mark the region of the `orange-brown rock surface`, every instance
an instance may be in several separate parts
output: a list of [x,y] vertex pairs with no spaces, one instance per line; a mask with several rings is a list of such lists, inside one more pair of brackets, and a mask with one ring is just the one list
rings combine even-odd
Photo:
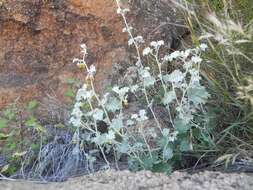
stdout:
[[0,0],[0,109],[17,99],[23,102],[36,98],[43,102],[48,95],[57,99],[61,102],[65,101],[64,93],[67,87],[66,80],[70,78],[77,78],[84,79],[85,75],[82,71],[78,70],[72,62],[73,58],[80,56],[80,44],[86,43],[89,49],[88,63],[96,65],[98,70],[97,81],[97,86],[102,90],[111,71],[112,64],[119,55],[124,53],[123,45],[126,37],[122,32],[122,24],[121,19],[116,13],[115,0]]
[[[86,60],[88,64],[95,64],[97,69],[96,80],[96,86],[101,93],[104,90],[106,85],[111,85],[113,78],[120,78],[123,74],[116,70],[115,74],[111,77],[112,68],[115,63],[120,66],[125,65],[122,71],[125,71],[129,58],[126,48],[127,34],[122,33],[123,24],[122,19],[116,12],[116,5],[115,0],[0,0],[0,110],[9,104],[18,99],[21,104],[27,102],[32,99],[37,99],[41,103],[42,108],[39,112],[49,116],[59,115],[58,120],[61,120],[60,112],[65,110],[60,107],[70,100],[64,95],[69,86],[65,82],[71,78],[76,78],[85,81],[85,74],[76,67],[72,62],[73,58],[80,56],[80,44],[85,43],[88,47],[88,56]],[[181,28],[176,28],[173,23],[181,22],[175,11],[171,6],[170,0],[131,0],[129,5],[131,10],[130,14],[128,15],[130,24],[134,26],[134,35],[142,35],[147,42],[153,40],[159,40],[163,39],[169,49],[176,49],[178,40],[185,32]],[[63,119],[67,118],[64,112]]]

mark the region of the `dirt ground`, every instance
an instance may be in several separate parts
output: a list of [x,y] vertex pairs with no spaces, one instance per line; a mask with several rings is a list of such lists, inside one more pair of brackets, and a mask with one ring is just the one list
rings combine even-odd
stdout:
[[74,178],[62,183],[50,183],[46,184],[30,182],[26,182],[22,181],[16,182],[0,181],[0,190],[80,190],[78,189],[92,190],[147,190],[145,189],[152,190],[168,189],[173,190],[253,190],[253,175],[249,175],[244,173],[237,174],[235,173],[231,174],[227,174],[216,172],[210,172],[206,171],[201,173],[191,175],[186,173],[174,172],[170,177],[160,174],[155,174],[146,171],[144,172],[132,173],[128,171],[122,171],[118,172],[112,171],[108,171],[104,172],[101,172],[91,175]]

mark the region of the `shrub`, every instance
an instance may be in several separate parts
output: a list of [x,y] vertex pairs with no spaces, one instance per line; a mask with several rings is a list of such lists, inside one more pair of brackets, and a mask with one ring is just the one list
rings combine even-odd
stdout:
[[[77,91],[76,100],[70,122],[76,130],[73,139],[77,153],[85,151],[84,147],[88,147],[93,151],[100,151],[106,163],[106,168],[110,167],[110,155],[113,155],[116,161],[127,158],[130,169],[135,170],[146,169],[161,172],[170,173],[172,168],[178,166],[182,165],[180,161],[185,152],[193,151],[194,145],[195,133],[199,134],[199,138],[208,132],[205,127],[208,117],[204,106],[210,95],[201,83],[200,69],[202,62],[201,54],[207,50],[207,44],[201,44],[197,47],[183,51],[176,51],[170,54],[160,55],[160,49],[164,46],[164,41],[155,41],[151,42],[149,47],[144,48],[143,52],[139,51],[144,40],[141,36],[134,36],[132,32],[132,28],[127,22],[125,15],[129,10],[121,8],[120,3],[116,0],[118,7],[117,13],[121,15],[125,24],[123,31],[129,33],[129,38],[128,45],[135,48],[137,55],[135,66],[138,74],[138,81],[135,85],[125,86],[114,86],[111,91],[101,96],[95,90],[94,83],[96,70],[94,65],[88,66],[85,61],[87,54],[87,48],[85,44],[81,44],[82,59],[75,58],[73,61],[79,68],[84,69],[87,73],[87,82]],[[139,100],[145,99],[145,107],[137,112],[124,114],[128,103],[128,96],[134,96],[139,97]],[[165,126],[161,124],[153,108],[155,104],[162,106],[167,110],[167,117],[170,123]],[[175,62],[179,63],[177,69],[169,73],[161,68],[165,65]],[[154,62],[155,66],[151,69],[147,66],[143,60],[146,57]],[[162,89],[160,94],[159,101],[155,100],[154,89]],[[86,153],[91,163],[95,161],[96,157]],[[147,125],[150,118],[154,121],[152,125]],[[101,130],[101,122],[104,126],[104,130]],[[151,115],[149,119],[148,115],[149,111]]]

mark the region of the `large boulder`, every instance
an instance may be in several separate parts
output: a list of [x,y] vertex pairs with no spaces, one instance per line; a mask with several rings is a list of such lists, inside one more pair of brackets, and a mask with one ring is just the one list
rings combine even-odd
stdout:
[[98,74],[96,79],[98,88],[102,90],[107,82],[107,78],[111,71],[112,64],[125,53],[123,46],[127,36],[122,33],[122,24],[121,19],[116,13],[115,1],[111,0],[4,0],[0,2],[0,109],[12,102],[18,98],[20,102],[26,102],[32,99],[38,99],[46,109],[48,102],[48,98],[53,98],[64,104],[67,100],[64,94],[67,88],[66,81],[70,78],[77,78],[84,80],[85,74],[77,68],[72,62],[73,58],[80,56],[80,44],[86,43],[89,49],[88,64],[95,64],[98,70]]
[[[95,64],[97,68],[96,83],[99,92],[103,92],[106,86],[111,84],[115,78],[118,78],[125,73],[113,70],[115,64],[126,72],[129,62],[126,44],[128,36],[122,32],[123,25],[122,18],[116,14],[116,4],[114,0],[2,0],[0,3],[0,110],[7,105],[17,100],[22,103],[25,103],[32,99],[38,99],[42,107],[40,114],[45,113],[45,119],[49,115],[53,117],[55,114],[59,121],[63,117],[61,112],[65,110],[64,104],[71,100],[64,95],[68,87],[67,82],[68,78],[75,78],[85,81],[85,74],[72,63],[73,58],[80,56],[80,44],[85,43],[88,47],[88,55],[87,60],[88,64]],[[163,39],[168,47],[174,49],[178,36],[182,36],[185,30],[172,24],[180,21],[169,0],[131,0],[128,5],[132,11],[128,15],[130,23],[137,29],[133,32],[137,35],[142,35],[147,41]]]

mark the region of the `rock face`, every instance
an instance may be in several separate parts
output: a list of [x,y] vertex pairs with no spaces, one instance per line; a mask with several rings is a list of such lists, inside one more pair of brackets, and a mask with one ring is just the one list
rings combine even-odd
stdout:
[[[125,47],[128,38],[127,34],[122,33],[122,18],[116,14],[116,5],[115,0],[0,0],[0,110],[7,105],[18,99],[22,104],[32,99],[38,99],[41,104],[46,115],[57,115],[61,106],[69,100],[64,95],[68,88],[67,81],[71,78],[76,78],[85,81],[85,74],[76,67],[72,62],[73,58],[80,56],[80,44],[85,43],[88,47],[88,52],[87,63],[96,65],[97,70],[96,79],[96,86],[101,93],[106,85],[110,84],[114,77],[119,78],[123,73],[116,71],[116,75],[110,76],[115,64],[125,68],[129,62],[129,57]],[[129,5],[131,10],[129,17],[130,24],[136,28],[135,35],[143,35],[147,41],[164,39],[168,48],[174,48],[175,44],[175,39],[183,34],[182,31],[169,23],[177,23],[178,18],[175,11],[171,7],[169,0],[131,0]]]
[[86,43],[89,49],[88,63],[96,65],[98,69],[97,82],[98,88],[102,89],[111,70],[112,63],[118,61],[114,59],[125,53],[122,47],[125,43],[126,37],[122,32],[122,25],[121,18],[117,15],[114,0],[0,0],[0,109],[18,98],[21,102],[25,102],[33,98],[37,98],[43,102],[48,97],[53,97],[61,102],[65,102],[64,93],[67,87],[66,82],[69,78],[74,78],[85,79],[85,74],[78,70],[72,62],[73,58],[80,56],[80,44]]

